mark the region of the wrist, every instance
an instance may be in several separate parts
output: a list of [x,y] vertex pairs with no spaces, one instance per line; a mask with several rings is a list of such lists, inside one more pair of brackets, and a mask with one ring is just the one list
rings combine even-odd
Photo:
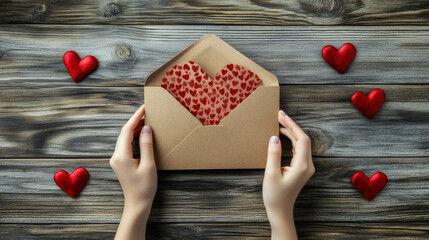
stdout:
[[294,223],[293,214],[293,213],[286,212],[288,213],[280,213],[278,212],[274,214],[268,214],[268,219],[272,228],[279,229],[285,228],[283,227]]
[[130,204],[130,202],[125,201],[124,208],[120,224],[118,228],[117,233],[114,240],[120,240],[125,239],[129,240],[140,239],[145,239],[146,232],[146,228],[150,212],[150,207],[143,207],[143,205]]
[[147,221],[149,217],[152,205],[152,202],[148,203],[146,202],[142,202],[142,201],[137,203],[135,202],[125,200],[124,205],[124,209],[123,213],[129,216],[133,216],[134,218],[138,218],[147,222]]
[[294,221],[293,214],[293,210],[289,211],[281,212],[278,212],[274,214],[269,214],[268,217],[270,223],[272,236],[272,240],[280,239],[287,240],[293,239],[297,239]]

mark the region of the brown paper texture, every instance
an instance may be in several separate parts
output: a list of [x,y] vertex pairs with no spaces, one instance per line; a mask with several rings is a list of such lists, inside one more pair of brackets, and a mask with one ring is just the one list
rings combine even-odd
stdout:
[[[151,74],[146,80],[144,89],[145,117],[145,124],[151,126],[153,131],[154,151],[158,170],[211,169],[256,169],[265,167],[269,138],[274,135],[278,136],[279,128],[277,117],[279,106],[279,86],[277,77],[249,59],[216,36],[210,34],[202,37],[194,43]],[[161,80],[164,74],[174,66],[186,61],[195,61],[212,78],[224,66],[231,63],[240,65],[252,71],[261,78],[263,85],[259,87],[225,117],[221,121],[219,125],[205,126],[184,107],[169,93],[161,85]]]

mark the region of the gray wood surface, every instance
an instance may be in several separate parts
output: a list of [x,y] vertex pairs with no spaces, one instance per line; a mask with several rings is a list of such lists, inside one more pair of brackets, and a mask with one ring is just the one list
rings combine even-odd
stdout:
[[[0,86],[6,84],[17,84],[29,87],[35,84],[50,86],[60,85],[75,86],[65,69],[62,59],[63,54],[69,50],[74,50],[82,56],[93,55],[100,61],[98,69],[77,86],[141,86],[147,76],[200,37],[209,33],[216,34],[245,55],[277,76],[281,84],[429,84],[429,66],[429,26],[400,27],[396,26],[360,27],[278,27],[268,26],[264,27],[242,26],[124,26],[78,25],[67,26],[59,25],[0,25]],[[339,74],[324,61],[321,54],[322,47],[332,45],[338,48],[346,42],[352,42],[357,47],[357,55],[345,74]]]
[[[375,222],[402,222],[405,226],[407,222],[429,222],[429,178],[427,172],[429,165],[429,157],[415,158],[314,158],[316,173],[301,191],[295,206],[295,221],[318,224],[332,221],[344,223]],[[0,165],[0,176],[2,180],[0,202],[1,224],[22,224],[119,223],[123,205],[122,190],[106,159],[62,159],[2,159]],[[216,171],[160,171],[158,189],[154,202],[150,219],[150,223],[212,223],[216,222],[231,223],[237,222],[246,223],[266,223],[267,221],[262,199],[262,188],[263,170],[220,170]],[[55,185],[53,178],[54,173],[61,169],[71,172],[75,167],[85,167],[90,173],[89,182],[77,199],[72,199]],[[351,178],[356,171],[362,171],[369,176],[380,170],[387,175],[389,180],[385,188],[375,199],[370,202],[363,198],[351,185]],[[283,164],[288,164],[289,159],[285,156]]]
[[[3,0],[0,4],[0,239],[113,239],[122,212],[123,200],[121,188],[108,163],[120,128],[143,101],[144,78],[204,34],[213,33],[277,76],[281,85],[280,105],[311,137],[316,173],[300,193],[294,212],[299,239],[428,239],[429,231],[429,53],[429,2],[425,0],[372,0],[224,1],[136,1],[91,1]],[[158,189],[148,226],[148,239],[270,239],[270,230],[262,200],[262,186],[263,170],[227,170],[223,171],[160,171]],[[76,50],[81,56],[94,55],[100,62],[98,69],[79,84],[73,83],[62,62],[62,55],[69,50]],[[71,171],[77,167],[85,167],[90,173],[89,182],[77,199],[72,199],[55,185],[53,174],[60,169]],[[350,179],[357,170],[370,175],[378,171],[384,172],[390,179],[384,190],[370,203],[351,186]],[[347,42],[353,43],[357,49],[357,55],[345,74],[341,75],[327,65],[320,54],[326,44],[338,47]],[[350,96],[357,91],[368,93],[375,88],[382,88],[386,94],[385,103],[372,121],[364,117],[350,104]],[[283,164],[288,164],[290,156],[290,142],[283,136]]]
[[[313,140],[313,156],[338,157],[428,156],[429,128],[428,86],[396,85],[354,85],[350,86],[328,85],[282,85],[280,107],[298,122]],[[50,86],[35,82],[27,84],[24,90],[22,85],[12,84],[2,90],[0,97],[0,153],[3,158],[72,157],[110,157],[112,153],[121,127],[143,101],[143,87],[88,87],[76,85],[69,80],[62,87]],[[355,91],[369,92],[374,88],[382,88],[387,96],[384,104],[373,120],[368,119],[356,110],[349,99]],[[289,143],[284,145],[285,150],[290,148]],[[286,156],[291,153],[285,151]]]
[[77,0],[63,1],[21,0],[22,1],[4,0],[0,6],[0,23],[11,23],[88,24],[217,24],[240,25],[345,25],[429,25],[429,3],[425,0],[346,0],[339,1],[327,0],[293,0],[283,1],[279,0],[263,1],[226,0],[210,1],[160,0],[141,1],[137,0],[121,1],[108,1],[102,0],[81,2]]
[[[426,222],[417,222],[407,223],[406,225],[395,222],[373,223],[340,223],[336,222],[328,223],[317,223],[319,224],[296,222],[299,239],[329,239],[337,240],[352,239],[360,239],[364,240],[371,239],[427,239],[426,237],[429,233],[429,228]],[[271,233],[268,223],[161,223],[149,223],[147,231],[147,239],[151,239],[160,240],[165,239],[169,240],[184,239],[190,240],[211,239],[225,239],[225,235],[228,235],[228,239],[269,239]],[[21,239],[43,239],[47,240],[66,239],[113,239],[118,224],[4,224],[0,226],[0,233],[3,237],[7,237]]]

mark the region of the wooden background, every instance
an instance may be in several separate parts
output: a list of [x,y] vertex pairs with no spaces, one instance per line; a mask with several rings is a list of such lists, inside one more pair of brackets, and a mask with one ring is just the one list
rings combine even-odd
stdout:
[[[0,0],[0,239],[113,239],[124,205],[121,188],[108,162],[121,127],[143,101],[144,80],[149,74],[204,34],[213,33],[277,76],[281,84],[281,106],[311,137],[316,173],[303,189],[295,205],[296,226],[300,239],[429,239],[429,2],[425,0],[378,0],[200,1],[152,1]],[[270,230],[262,200],[262,170],[222,171],[160,171],[158,190],[148,226],[148,239],[270,239]],[[55,185],[52,175],[60,169],[71,171],[77,167],[84,167],[90,172],[90,180],[78,198],[73,200]],[[62,55],[69,50],[74,50],[82,56],[95,55],[100,63],[98,69],[77,85],[72,81],[62,62]],[[350,179],[357,170],[370,175],[381,170],[389,177],[389,184],[371,203],[367,201],[351,186]],[[353,43],[357,49],[357,56],[345,74],[340,75],[323,61],[320,52],[324,45],[340,46],[347,42]],[[369,92],[374,88],[382,88],[386,94],[385,103],[372,121],[364,117],[350,104],[350,96],[357,91]],[[290,159],[290,142],[282,137],[285,164]]]

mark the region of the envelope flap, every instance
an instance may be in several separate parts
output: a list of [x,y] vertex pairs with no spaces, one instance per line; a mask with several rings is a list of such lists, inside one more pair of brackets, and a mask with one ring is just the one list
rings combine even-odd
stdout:
[[231,63],[241,65],[257,74],[262,81],[264,86],[278,86],[278,81],[277,77],[266,70],[245,56],[228,44],[215,35],[209,34],[202,37],[180,53],[165,64],[149,75],[145,83],[145,86],[161,86],[161,82],[163,75],[175,65],[188,61],[193,61],[200,65],[212,79],[220,69],[224,66]]

